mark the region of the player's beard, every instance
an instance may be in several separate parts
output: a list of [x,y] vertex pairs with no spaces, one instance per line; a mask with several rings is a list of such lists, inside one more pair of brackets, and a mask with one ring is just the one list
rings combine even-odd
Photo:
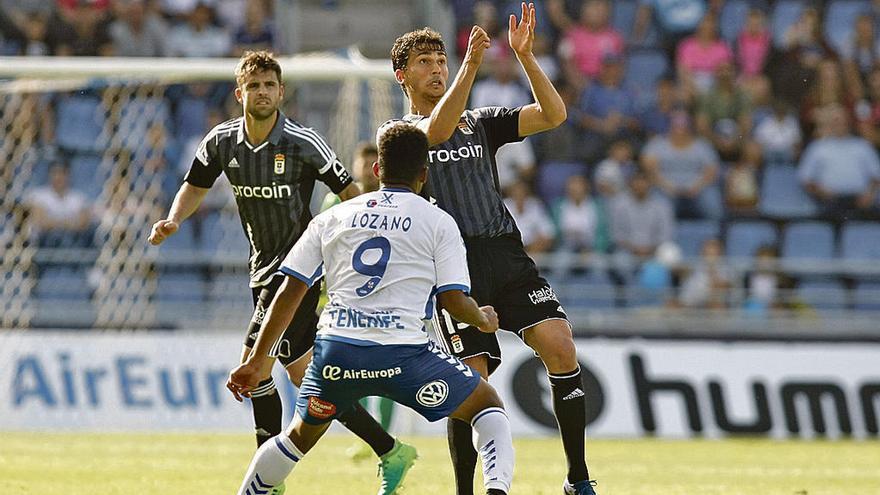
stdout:
[[278,109],[278,105],[270,106],[271,107],[257,108],[256,105],[247,111],[249,115],[253,120],[262,121],[270,119],[274,117]]

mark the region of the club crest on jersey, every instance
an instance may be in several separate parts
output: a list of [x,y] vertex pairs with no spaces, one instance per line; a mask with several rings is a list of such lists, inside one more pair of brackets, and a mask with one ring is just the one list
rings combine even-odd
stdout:
[[463,134],[472,135],[473,131],[468,124],[466,120],[462,118],[458,124],[458,128]]
[[285,156],[283,153],[279,153],[274,156],[274,170],[275,174],[283,174],[285,170]]

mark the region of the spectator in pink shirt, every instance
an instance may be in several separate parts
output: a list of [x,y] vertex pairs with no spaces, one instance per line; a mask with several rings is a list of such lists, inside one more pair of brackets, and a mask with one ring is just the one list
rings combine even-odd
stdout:
[[754,8],[749,11],[743,31],[739,35],[736,42],[736,58],[742,75],[748,78],[758,75],[762,72],[769,53],[771,42],[771,36],[766,25],[766,16],[762,10]]
[[680,80],[686,83],[692,91],[695,90],[699,93],[704,93],[713,85],[715,71],[723,64],[733,62],[733,54],[728,44],[719,38],[716,17],[707,14],[700,23],[695,34],[685,39],[679,44],[677,52],[677,67]]
[[610,3],[606,0],[588,0],[581,9],[580,21],[576,24],[571,24],[565,33],[559,49],[560,55],[565,62],[565,66],[570,67],[576,70],[576,74],[569,74],[569,77],[575,76],[580,79],[585,77],[591,79],[598,77],[602,64],[603,58],[608,55],[621,56],[624,49],[624,38],[610,26]]

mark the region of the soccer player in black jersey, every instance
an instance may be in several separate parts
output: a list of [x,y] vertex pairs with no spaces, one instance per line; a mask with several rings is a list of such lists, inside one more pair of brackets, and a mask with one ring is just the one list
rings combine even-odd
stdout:
[[[525,253],[515,222],[503,204],[498,182],[494,153],[502,145],[560,125],[567,117],[564,102],[538,65],[532,49],[536,19],[534,6],[523,3],[520,22],[511,14],[509,21],[509,44],[528,77],[536,103],[517,108],[464,109],[485,49],[491,44],[487,34],[476,25],[472,30],[463,64],[447,92],[447,57],[441,36],[428,28],[405,34],[396,40],[391,52],[396,78],[410,101],[410,113],[402,119],[424,129],[431,143],[428,187],[437,204],[454,217],[464,237],[472,283],[472,295],[480,305],[493,305],[500,317],[500,327],[515,333],[538,354],[546,366],[552,390],[553,403],[569,468],[562,491],[570,495],[595,495],[584,458],[586,411],[582,381],[570,324],[550,285],[539,274],[533,261]],[[501,360],[497,337],[454,322],[448,314],[440,312],[435,324],[436,333],[446,350],[462,358],[487,378]],[[478,457],[471,445],[471,429],[465,422],[450,420],[448,430],[458,495],[473,495],[473,472]]]
[[[244,230],[250,243],[250,283],[255,309],[244,345],[241,360],[245,361],[254,346],[265,311],[285,277],[279,272],[280,263],[305,230],[311,218],[309,206],[315,180],[323,180],[343,201],[361,193],[332,150],[318,133],[285,116],[279,109],[284,93],[280,64],[268,52],[247,52],[236,68],[236,98],[242,106],[244,116],[220,124],[212,129],[198,147],[192,166],[174,200],[167,218],[154,223],[149,240],[156,246],[178,230],[180,223],[194,213],[218,176],[224,172],[232,186]],[[394,494],[416,456],[415,448],[394,440],[360,405],[340,417],[340,422],[368,443],[379,457],[382,482],[379,495]],[[283,365],[291,381],[298,387],[310,358],[317,325],[316,309],[320,292],[319,283],[308,293],[289,327],[273,348],[273,354]],[[282,405],[270,375],[251,394],[258,446],[282,431]]]

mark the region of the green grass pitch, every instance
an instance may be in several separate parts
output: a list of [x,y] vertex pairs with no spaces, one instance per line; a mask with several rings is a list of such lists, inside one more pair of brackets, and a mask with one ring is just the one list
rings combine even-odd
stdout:
[[[880,495],[880,444],[876,441],[826,441],[708,440],[670,441],[650,440],[588,440],[589,463],[594,476],[599,479],[599,495],[742,495]],[[217,434],[85,434],[0,432],[0,494],[104,495],[117,494],[133,495],[234,494],[252,453],[253,439],[246,435]],[[373,495],[378,485],[374,461],[356,463],[345,456],[344,451],[356,442],[351,436],[329,435],[298,465],[288,480],[288,493]],[[560,443],[554,439],[517,439],[517,466],[512,495],[560,495],[564,469]],[[407,438],[419,448],[421,458],[410,473],[402,494],[453,495],[452,476],[444,438]]]

